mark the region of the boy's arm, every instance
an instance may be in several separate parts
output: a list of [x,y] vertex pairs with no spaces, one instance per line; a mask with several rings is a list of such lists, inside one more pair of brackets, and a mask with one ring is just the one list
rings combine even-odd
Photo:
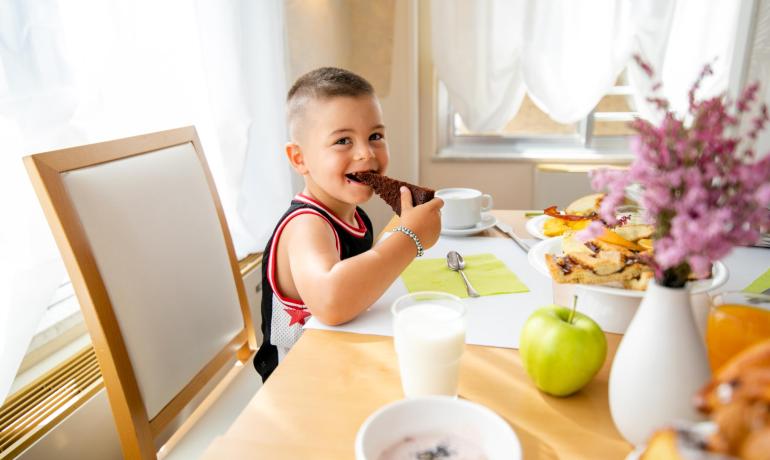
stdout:
[[[376,301],[416,256],[416,245],[410,237],[400,232],[395,233],[368,251],[346,260],[340,260],[333,233],[328,224],[316,216],[308,215],[297,216],[284,230],[282,238],[288,238],[289,263],[294,283],[303,301],[319,321],[332,325],[342,324],[354,318]],[[426,249],[436,243],[440,229],[440,217],[439,210],[443,203],[439,198],[413,208],[411,204],[411,195],[406,188],[402,193],[402,209],[401,224],[413,230],[418,236]]]

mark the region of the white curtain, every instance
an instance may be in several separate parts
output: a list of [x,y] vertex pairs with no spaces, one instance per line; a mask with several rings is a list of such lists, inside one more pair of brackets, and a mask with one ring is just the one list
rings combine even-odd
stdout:
[[[671,102],[671,108],[680,113],[686,113],[688,106],[688,92],[706,63],[711,63],[714,73],[702,81],[698,94],[701,98],[711,97],[725,92],[727,88],[737,33],[738,14],[741,6],[739,1],[712,0],[679,0],[672,2],[659,0],[634,3],[638,10],[635,19],[637,50],[651,64],[663,85],[661,94]],[[629,67],[629,83],[636,89],[635,103],[642,116],[655,121],[661,115],[645,100],[650,81],[637,66],[633,65]]]
[[[728,0],[432,0],[432,47],[437,75],[447,86],[452,106],[462,117],[465,124],[473,131],[496,131],[504,127],[517,111],[525,93],[554,120],[561,123],[572,123],[586,116],[614,84],[619,74],[627,65],[633,53],[638,52],[650,62],[662,77],[665,95],[670,97],[675,109],[686,109],[686,92],[705,63],[713,61],[715,75],[705,81],[702,95],[725,91],[740,2]],[[632,65],[629,80],[638,90],[646,90],[650,85]],[[651,112],[643,94],[637,101],[639,110],[647,117]]]
[[38,323],[56,287],[66,279],[59,256],[20,159],[23,155],[189,125],[196,126],[219,192],[239,257],[261,250],[291,196],[291,174],[281,150],[286,139],[283,102],[285,91],[283,6],[281,1],[151,0],[0,0],[0,212],[4,217],[0,230],[0,402],[4,399]]
[[470,130],[478,132],[500,129],[517,113],[526,92],[521,67],[521,34],[514,32],[522,29],[525,21],[525,1],[483,0],[433,0],[431,5],[432,41],[434,64],[438,76],[446,86],[453,107],[462,117],[465,124]]
[[535,104],[557,122],[570,123],[585,117],[613,85],[617,76],[626,64],[630,53],[629,17],[632,13],[630,2],[611,0],[552,0],[547,2],[527,1],[527,26],[521,30],[523,47],[521,67],[528,93]]
[[[750,57],[747,80],[749,82],[760,81],[760,100],[770,107],[770,0],[760,0],[756,17],[755,33]],[[770,129],[766,129],[758,135],[755,151],[758,155],[762,156],[770,154]],[[742,123],[750,124],[752,120],[749,117],[742,119]],[[745,129],[750,128],[745,125]]]

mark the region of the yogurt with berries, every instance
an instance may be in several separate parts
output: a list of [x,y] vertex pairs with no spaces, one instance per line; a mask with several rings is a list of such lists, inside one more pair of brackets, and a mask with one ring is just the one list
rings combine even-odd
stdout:
[[377,460],[484,460],[488,458],[479,445],[465,438],[453,434],[438,432],[430,432],[417,434],[412,436],[406,436],[383,451]]

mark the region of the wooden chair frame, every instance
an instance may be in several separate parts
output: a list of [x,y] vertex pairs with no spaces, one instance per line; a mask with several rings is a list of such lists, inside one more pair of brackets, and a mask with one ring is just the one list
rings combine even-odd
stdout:
[[[228,362],[246,360],[256,348],[256,339],[247,298],[224,213],[194,126],[176,129],[27,156],[24,161],[31,179],[67,268],[92,339],[107,391],[125,458],[157,458],[155,440],[185,409],[189,409],[194,399]],[[154,418],[149,419],[112,305],[82,225],[66,193],[61,177],[61,173],[147,153],[186,143],[192,143],[205,174],[225,241],[231,268],[244,321],[243,327]]]

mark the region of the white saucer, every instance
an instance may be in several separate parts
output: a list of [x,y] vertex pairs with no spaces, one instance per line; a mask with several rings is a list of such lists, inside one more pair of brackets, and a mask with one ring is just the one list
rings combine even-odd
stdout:
[[550,238],[543,233],[543,231],[545,222],[553,217],[544,214],[544,215],[537,216],[527,220],[525,227],[529,234],[536,238],[541,239],[545,239]]
[[498,222],[494,215],[488,213],[486,214],[482,214],[482,220],[472,227],[459,229],[454,229],[442,228],[440,234],[447,236],[468,236],[476,234],[486,230],[492,227]]

